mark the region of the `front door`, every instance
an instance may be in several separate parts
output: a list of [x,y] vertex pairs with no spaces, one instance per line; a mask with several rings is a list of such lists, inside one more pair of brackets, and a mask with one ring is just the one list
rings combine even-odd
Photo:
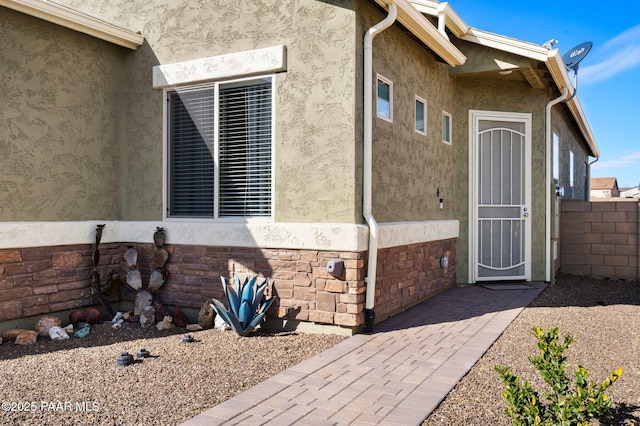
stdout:
[[530,280],[531,268],[531,114],[523,114],[483,111],[470,111],[471,159],[470,199],[471,203],[470,226],[471,282],[505,280]]

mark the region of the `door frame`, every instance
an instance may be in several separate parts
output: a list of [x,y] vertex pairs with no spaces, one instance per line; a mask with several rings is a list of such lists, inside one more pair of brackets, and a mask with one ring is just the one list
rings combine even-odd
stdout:
[[529,218],[524,221],[525,255],[525,270],[524,277],[525,281],[531,281],[532,241],[531,231],[533,215],[531,210],[532,192],[531,172],[532,166],[532,114],[500,111],[474,110],[469,110],[469,142],[468,146],[469,160],[469,204],[468,209],[469,213],[468,234],[469,238],[468,277],[469,283],[475,283],[479,281],[477,276],[477,254],[478,232],[477,220],[478,194],[477,190],[479,165],[477,129],[479,121],[483,120],[490,121],[503,121],[523,123],[525,128],[525,160],[524,183],[526,189],[525,203],[529,211]]

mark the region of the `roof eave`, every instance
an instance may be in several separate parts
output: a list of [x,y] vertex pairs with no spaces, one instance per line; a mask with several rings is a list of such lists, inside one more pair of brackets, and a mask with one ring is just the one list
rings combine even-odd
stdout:
[[452,66],[462,65],[466,61],[466,56],[448,40],[446,36],[438,31],[438,29],[434,26],[417,10],[406,0],[376,0],[377,3],[386,9],[391,4],[396,4],[398,11],[398,15],[397,20],[415,36],[433,51],[437,55]]
[[52,2],[41,0],[0,0],[0,5],[13,10],[41,19],[48,21],[67,28],[87,34],[92,36],[133,50],[142,45],[144,41],[144,37],[140,34],[116,26]]
[[574,96],[576,90],[571,82],[567,69],[561,55],[557,49],[548,50],[547,60],[545,62],[560,92],[566,87],[572,97],[566,103],[578,126],[584,137],[591,152],[590,155],[597,158],[601,156],[594,136],[578,97]]

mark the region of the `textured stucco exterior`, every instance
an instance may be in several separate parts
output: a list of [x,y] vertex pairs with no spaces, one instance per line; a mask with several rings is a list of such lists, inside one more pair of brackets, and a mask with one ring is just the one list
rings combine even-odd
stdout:
[[0,81],[0,183],[0,221],[40,221],[106,219],[117,219],[120,213],[121,148],[119,117],[123,101],[122,70],[130,52],[106,42],[0,7],[0,62],[2,70]]
[[[383,32],[374,39],[373,72],[393,81],[393,123],[375,117],[375,105],[374,110],[373,138],[373,213],[379,222],[429,220],[453,218],[455,158],[454,147],[442,142],[442,111],[453,112],[453,89],[447,65],[436,61],[434,56],[423,45],[419,44],[397,25]],[[426,100],[427,117],[426,136],[415,132],[415,96]],[[370,7],[362,11],[362,16],[368,17],[369,26],[383,20],[385,15]],[[443,199],[443,209],[439,209],[439,198]]]
[[[454,141],[457,159],[469,159],[469,126],[468,119],[469,109],[495,111],[532,113],[532,157],[531,162],[532,196],[531,201],[532,253],[532,280],[544,280],[544,244],[545,212],[545,137],[544,111],[547,99],[545,91],[533,89],[524,82],[459,77],[455,81],[456,91]],[[461,230],[458,242],[458,256],[462,259],[468,259],[469,229],[469,166],[467,161],[457,161],[456,166],[458,178],[456,182],[456,213],[461,222]],[[468,277],[468,262],[458,261],[458,277]]]
[[267,2],[253,0],[184,3],[172,1],[147,2],[135,0],[102,2],[62,1],[67,6],[142,33],[146,42],[127,63],[128,95],[121,157],[126,161],[123,179],[123,220],[158,220],[162,218],[162,90],[152,89],[151,70],[154,65],[173,63],[284,44],[287,49],[287,72],[276,74],[275,183],[275,222],[360,222],[360,200],[355,197],[359,177],[354,172],[358,158],[354,139],[360,138],[356,110],[357,99],[356,72],[359,57],[356,52],[355,12],[351,1],[320,2],[311,0]]

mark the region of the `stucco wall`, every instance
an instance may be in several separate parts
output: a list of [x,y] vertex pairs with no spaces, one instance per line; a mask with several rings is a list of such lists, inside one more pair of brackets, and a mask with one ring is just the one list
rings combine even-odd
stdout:
[[[375,101],[377,96],[374,91],[373,154],[373,213],[379,222],[408,221],[453,218],[454,180],[454,148],[442,142],[442,111],[452,112],[452,85],[447,73],[448,66],[435,61],[434,55],[396,25],[377,35],[373,42],[373,69],[375,86],[377,73],[393,82],[393,123],[376,117]],[[427,135],[415,133],[415,95],[424,99],[427,104]],[[370,6],[362,9],[362,15],[366,17],[369,25],[379,22],[386,16]],[[444,208],[439,210],[437,190],[444,201]]]
[[[552,128],[559,138],[559,185],[565,188],[565,194],[563,198],[568,199],[585,199],[586,185],[586,165],[588,158],[584,143],[580,137],[574,125],[572,125],[566,109],[563,105],[558,105],[552,109]],[[570,152],[574,153],[574,165],[573,194],[570,190]]]
[[[497,111],[532,113],[532,195],[531,217],[532,223],[532,280],[544,280],[545,274],[544,246],[545,224],[545,188],[542,183],[545,179],[545,135],[544,110],[546,103],[545,91],[533,89],[524,82],[489,79],[467,78],[458,77],[455,81],[455,90],[456,108],[454,114],[454,143],[457,159],[467,159],[469,154],[469,109]],[[458,281],[464,280],[468,277],[469,235],[468,216],[469,200],[469,173],[467,161],[459,161],[456,165],[456,178],[455,183],[456,193],[455,208],[461,224],[457,250],[458,259],[457,268]]]
[[287,46],[287,72],[276,75],[275,184],[275,220],[281,222],[360,222],[359,202],[354,195],[359,177],[353,173],[357,159],[354,139],[360,132],[354,98],[356,94],[356,58],[355,15],[351,1],[318,1],[308,0],[263,2],[258,0],[195,2],[124,0],[101,1],[65,0],[63,4],[134,31],[141,31],[145,38],[145,45],[131,56],[127,66],[129,99],[123,109],[122,158],[126,163],[123,190],[123,220],[158,220],[162,218],[162,91],[152,89],[151,70],[153,66],[278,45]]
[[120,148],[118,114],[123,103],[121,87],[123,65],[129,51],[111,44],[14,11],[0,7],[0,124],[0,221],[34,221],[118,219],[120,211]]

